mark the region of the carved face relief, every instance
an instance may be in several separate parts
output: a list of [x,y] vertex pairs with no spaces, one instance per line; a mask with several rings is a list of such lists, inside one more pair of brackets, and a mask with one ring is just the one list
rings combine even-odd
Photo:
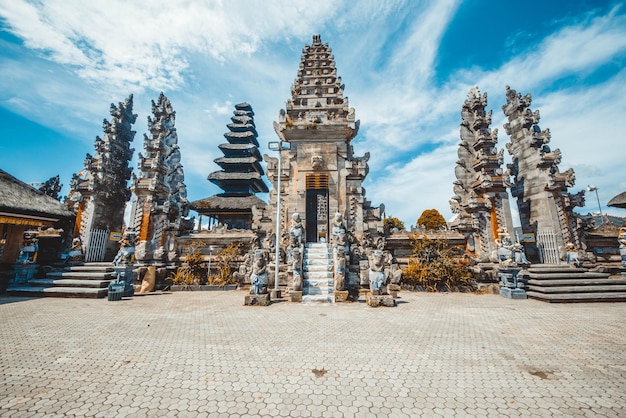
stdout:
[[313,155],[311,158],[311,165],[312,169],[317,170],[318,170],[322,169],[323,161],[323,157],[320,155]]

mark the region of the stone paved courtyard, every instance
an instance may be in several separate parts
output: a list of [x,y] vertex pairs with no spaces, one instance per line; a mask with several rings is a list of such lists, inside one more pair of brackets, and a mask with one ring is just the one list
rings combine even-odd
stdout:
[[371,308],[362,303],[313,306],[280,302],[267,307],[243,307],[244,291],[221,292],[183,292],[143,296],[117,302],[102,300],[0,297],[0,416],[189,416],[434,416],[553,416],[626,417],[626,304],[549,304],[532,300],[509,300],[493,295],[403,293],[396,308]]

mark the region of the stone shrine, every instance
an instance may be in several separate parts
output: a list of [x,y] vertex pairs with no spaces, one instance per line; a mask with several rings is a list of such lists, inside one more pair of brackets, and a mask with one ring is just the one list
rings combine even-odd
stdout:
[[574,169],[561,172],[558,166],[561,161],[561,153],[558,148],[553,150],[549,147],[550,137],[549,129],[541,130],[538,124],[540,118],[538,110],[533,112],[529,107],[531,103],[530,93],[524,96],[507,86],[506,91],[506,103],[502,108],[509,121],[503,126],[511,141],[506,146],[512,158],[512,163],[507,167],[514,179],[510,192],[517,202],[523,234],[528,236],[524,241],[526,254],[531,262],[558,263],[566,258],[565,249],[570,242],[576,249],[581,250],[580,218],[572,212],[575,206],[584,206],[584,191],[574,194],[568,193],[568,188],[573,187],[575,182]]
[[486,112],[487,92],[482,95],[476,86],[470,90],[462,108],[462,121],[460,129],[461,142],[458,151],[459,159],[456,164],[455,173],[457,179],[454,183],[455,196],[450,200],[452,211],[457,215],[450,227],[462,233],[467,239],[466,252],[479,261],[496,261],[494,254],[497,250],[498,232],[502,229],[509,234],[513,234],[513,224],[510,209],[507,188],[510,184],[508,172],[503,172],[503,150],[498,151],[496,147],[498,129],[490,129],[492,111]]
[[131,190],[135,194],[131,210],[130,230],[134,233],[136,242],[135,257],[140,262],[161,261],[165,260],[174,261],[177,256],[175,238],[188,227],[185,221],[189,211],[189,207],[180,152],[175,124],[175,112],[166,96],[162,92],[156,103],[152,101],[152,117],[148,116],[149,137],[144,134],[144,154],[139,153],[138,158],[139,177],[133,175]]
[[117,106],[111,104],[110,113],[112,117],[110,121],[103,120],[104,138],[97,137],[94,143],[95,155],[87,154],[84,163],[84,169],[72,177],[67,202],[76,214],[74,237],[79,237],[85,256],[85,261],[95,261],[112,260],[119,248],[118,241],[108,239],[111,232],[117,232],[121,234],[122,230],[125,206],[131,195],[128,185],[132,170],[129,166],[134,150],[130,146],[136,132],[131,129],[137,117],[133,112],[133,94]]

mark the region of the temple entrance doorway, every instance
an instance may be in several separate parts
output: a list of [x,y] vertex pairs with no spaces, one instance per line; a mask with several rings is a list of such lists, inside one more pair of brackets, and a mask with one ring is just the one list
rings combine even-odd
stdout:
[[328,174],[314,174],[307,175],[306,182],[307,187],[306,194],[306,242],[324,242],[328,240],[328,221],[329,217],[328,200],[329,191],[328,186]]

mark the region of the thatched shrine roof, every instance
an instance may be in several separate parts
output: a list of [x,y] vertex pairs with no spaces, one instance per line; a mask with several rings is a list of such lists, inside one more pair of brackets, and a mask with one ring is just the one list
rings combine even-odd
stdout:
[[625,208],[626,210],[626,192],[622,192],[614,197],[608,202],[608,206],[621,208]]
[[0,212],[7,214],[15,214],[58,219],[71,217],[75,215],[61,203],[57,200],[21,181],[4,171],[0,169]]
[[207,198],[195,201],[190,204],[190,208],[200,213],[223,211],[250,211],[253,206],[260,208],[265,208],[268,204],[255,195],[243,196],[230,196],[217,195]]

